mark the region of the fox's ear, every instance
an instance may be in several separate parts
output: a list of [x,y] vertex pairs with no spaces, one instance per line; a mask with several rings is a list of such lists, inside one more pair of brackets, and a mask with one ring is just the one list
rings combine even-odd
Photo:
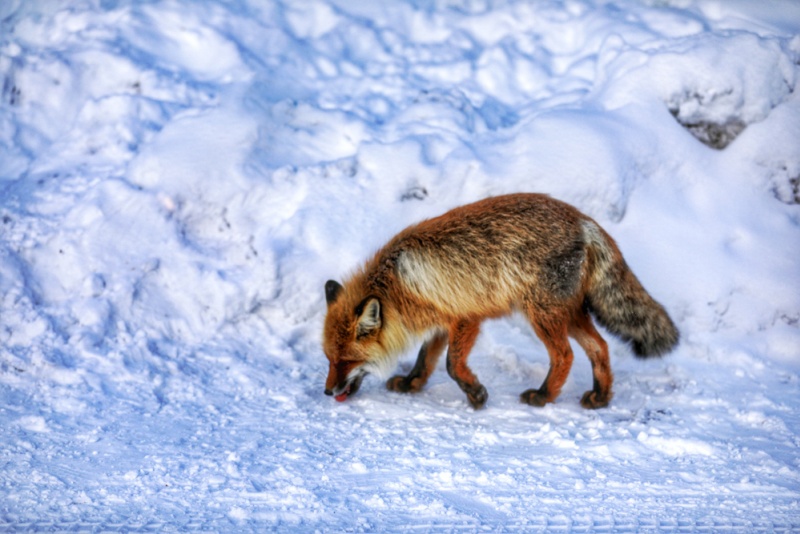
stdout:
[[337,282],[333,280],[328,280],[325,285],[325,289],[326,301],[329,306],[334,303],[343,289],[342,285]]
[[357,329],[357,338],[361,338],[377,332],[380,328],[382,323],[381,318],[381,308],[380,301],[375,297],[368,297],[356,307],[356,315],[358,316]]

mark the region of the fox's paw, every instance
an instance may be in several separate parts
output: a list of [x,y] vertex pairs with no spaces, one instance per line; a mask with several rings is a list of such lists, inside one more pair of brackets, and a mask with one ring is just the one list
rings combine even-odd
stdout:
[[421,390],[424,384],[424,382],[418,377],[413,378],[400,375],[393,376],[386,382],[386,386],[389,390],[402,393],[415,393]]
[[611,394],[609,393],[604,395],[594,390],[590,390],[584,394],[581,400],[581,406],[587,409],[596,409],[608,406],[611,399]]
[[485,387],[479,384],[472,390],[467,392],[467,397],[469,402],[473,409],[477,410],[483,407],[488,399],[488,393]]
[[541,392],[537,389],[530,389],[523,392],[520,396],[520,400],[524,403],[530,405],[539,407],[543,407],[549,401],[547,395]]

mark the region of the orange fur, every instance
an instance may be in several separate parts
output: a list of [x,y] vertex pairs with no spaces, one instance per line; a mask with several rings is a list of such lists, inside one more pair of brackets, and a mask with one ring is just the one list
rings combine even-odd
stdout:
[[354,393],[366,372],[387,376],[395,366],[397,358],[413,340],[425,340],[411,374],[389,378],[387,388],[403,393],[421,390],[447,345],[447,371],[466,394],[471,406],[481,408],[489,396],[466,362],[483,320],[519,311],[523,313],[547,348],[551,368],[541,388],[524,391],[521,401],[539,406],[556,399],[568,375],[574,358],[567,338],[572,336],[589,356],[594,374],[593,389],[584,394],[581,404],[589,409],[606,406],[611,398],[612,377],[606,344],[593,325],[590,312],[611,332],[632,343],[636,355],[643,357],[662,354],[678,343],[678,331],[661,305],[652,299],[629,269],[613,240],[597,223],[567,204],[540,194],[515,194],[490,198],[458,208],[403,230],[342,285],[330,280],[326,285],[327,312],[322,343],[330,364],[325,391],[341,400]]

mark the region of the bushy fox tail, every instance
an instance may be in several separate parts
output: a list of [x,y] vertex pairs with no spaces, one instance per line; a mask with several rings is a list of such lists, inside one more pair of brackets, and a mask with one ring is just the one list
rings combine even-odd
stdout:
[[650,296],[627,265],[613,239],[594,223],[587,221],[584,226],[584,236],[587,244],[589,265],[589,273],[587,301],[590,310],[602,326],[625,341],[630,342],[636,356],[642,358],[659,356],[670,351],[679,341],[679,332],[663,307]]

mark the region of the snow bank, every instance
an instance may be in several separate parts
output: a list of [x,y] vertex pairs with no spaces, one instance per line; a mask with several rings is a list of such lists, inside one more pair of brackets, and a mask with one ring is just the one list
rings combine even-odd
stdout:
[[[282,528],[375,531],[403,524],[425,529],[610,530],[706,529],[789,530],[800,526],[797,403],[800,380],[800,224],[798,216],[800,169],[800,14],[793,2],[773,0],[756,9],[749,2],[356,2],[312,0],[303,2],[7,3],[0,7],[0,391],[5,465],[0,481],[2,521],[13,528]],[[540,191],[570,202],[599,220],[618,241],[635,273],[678,322],[683,342],[675,353],[658,362],[635,362],[624,345],[611,338],[617,393],[610,409],[586,413],[576,402],[591,383],[588,362],[579,355],[559,402],[538,410],[517,403],[518,392],[541,383],[547,371],[545,351],[521,318],[487,323],[471,362],[492,395],[485,411],[472,412],[455,384],[440,369],[424,392],[412,397],[391,394],[371,378],[350,402],[337,406],[321,393],[327,364],[319,346],[324,280],[342,277],[404,226],[471,200],[514,191]]]

